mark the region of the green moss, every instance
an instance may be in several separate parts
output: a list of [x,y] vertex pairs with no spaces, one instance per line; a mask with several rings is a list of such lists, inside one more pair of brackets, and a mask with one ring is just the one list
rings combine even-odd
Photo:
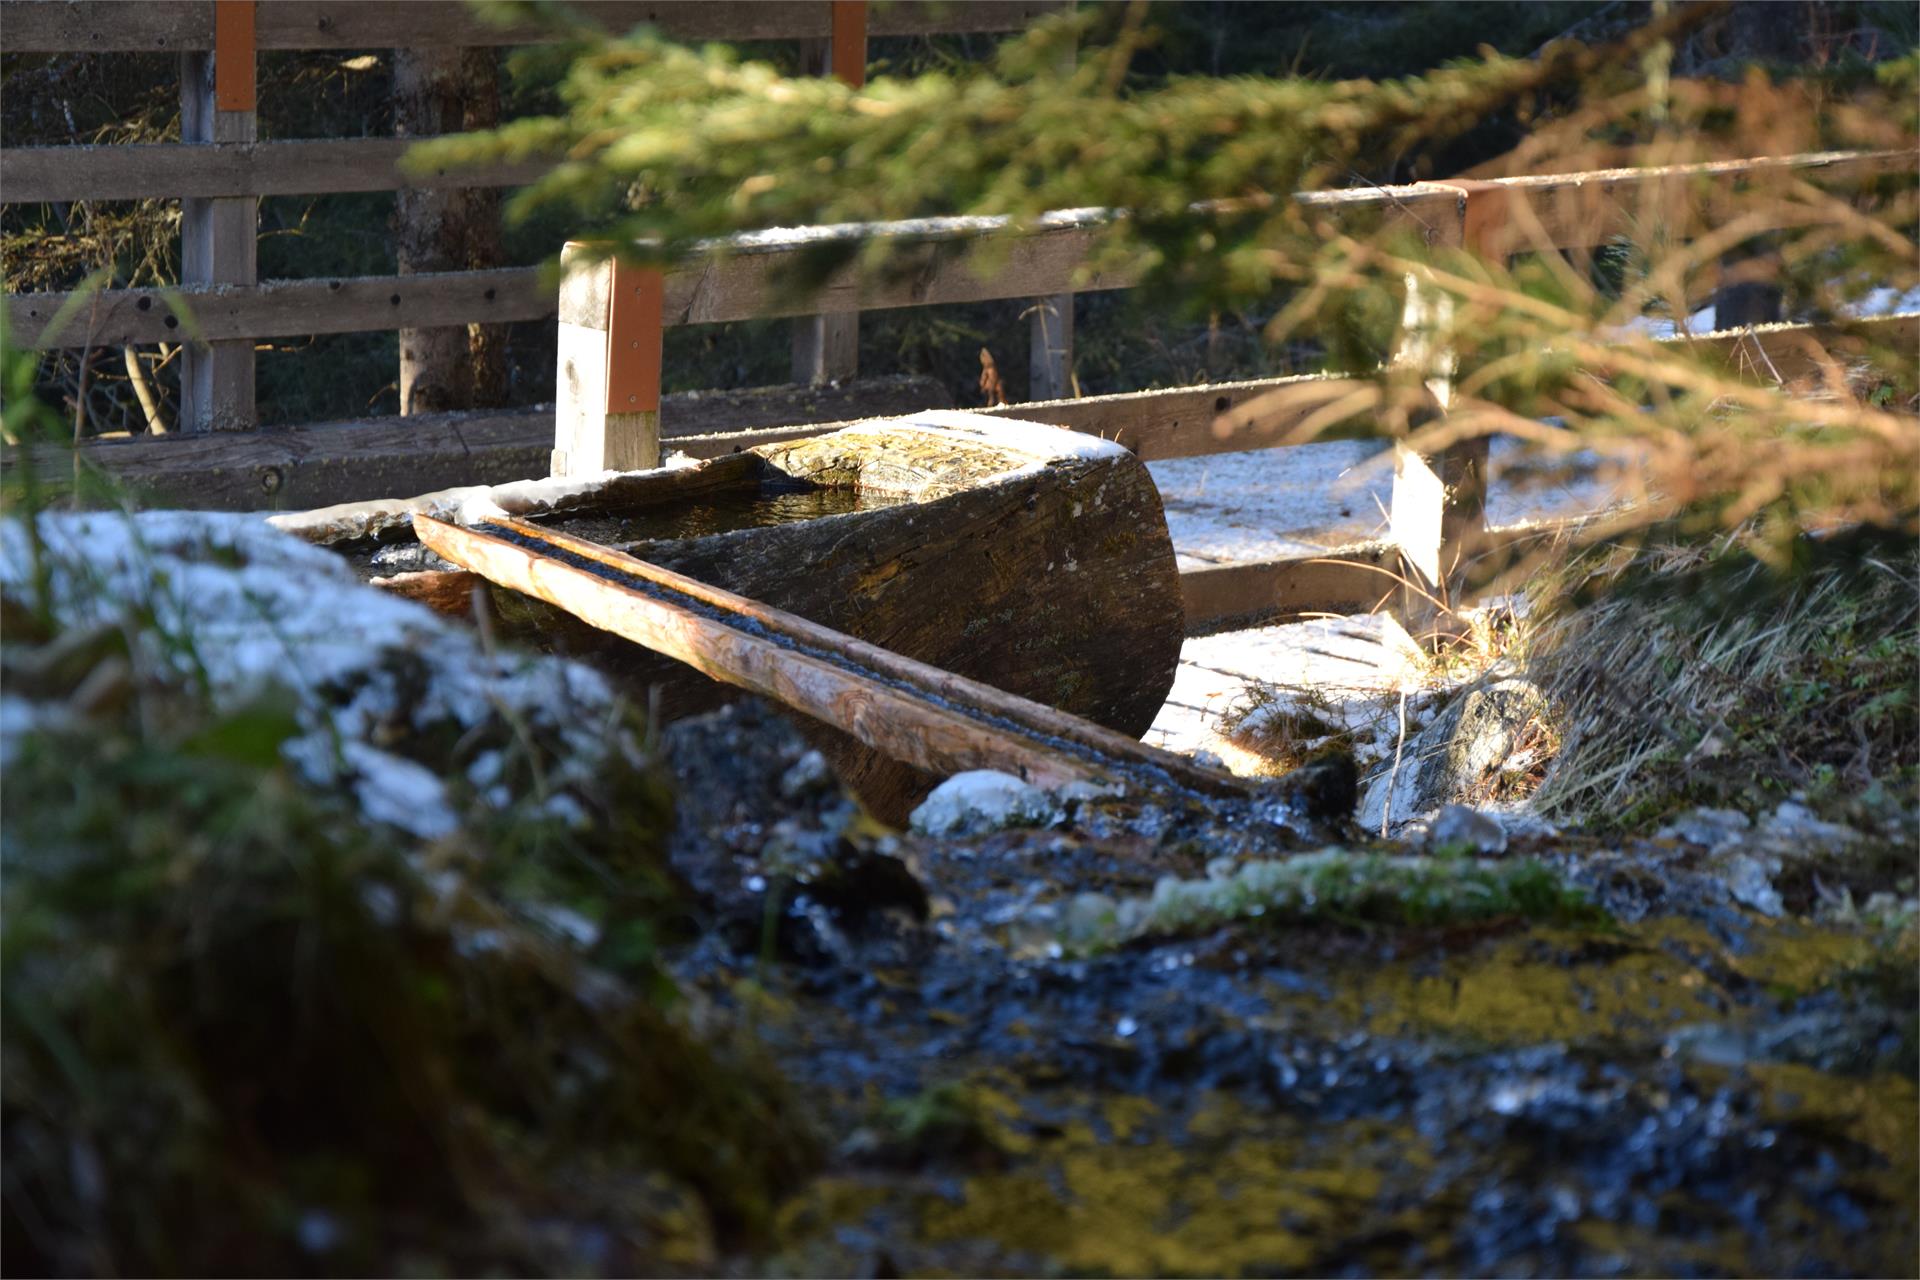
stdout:
[[[471,828],[425,852],[296,783],[279,758],[294,719],[274,701],[215,718],[175,691],[140,688],[125,712],[72,733],[27,735],[6,770],[0,853],[6,886],[0,964],[4,993],[5,1263],[10,1271],[160,1273],[439,1270],[573,1271],[594,1264],[543,1222],[591,1221],[613,1233],[633,1270],[713,1257],[718,1241],[763,1233],[775,1198],[812,1162],[812,1141],[771,1070],[701,1043],[673,1018],[649,942],[664,918],[661,795],[633,807],[618,850],[572,839],[563,830],[492,848]],[[536,901],[589,909],[600,927],[589,949],[528,924]]]
[[1161,879],[1150,897],[1119,900],[1083,893],[1069,908],[1062,944],[1088,952],[1147,937],[1196,933],[1240,921],[1378,923],[1393,925],[1426,925],[1512,917],[1563,923],[1601,923],[1606,915],[1553,870],[1533,860],[1483,861],[1435,857],[1367,855],[1336,849],[1288,858],[1247,862],[1234,869],[1199,880]]

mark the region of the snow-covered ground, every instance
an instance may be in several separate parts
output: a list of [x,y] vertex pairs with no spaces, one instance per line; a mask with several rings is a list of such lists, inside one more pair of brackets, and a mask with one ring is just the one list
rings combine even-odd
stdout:
[[[1315,553],[1329,547],[1386,536],[1392,485],[1392,451],[1379,441],[1329,443],[1152,462],[1148,467],[1160,490],[1182,570]],[[1252,681],[1325,686],[1336,691],[1389,690],[1415,675],[1391,630],[1379,618],[1356,617],[1259,628],[1187,640],[1172,695],[1145,738],[1150,744],[1187,753],[1219,746],[1212,740],[1222,712],[1241,698]],[[1597,510],[1611,498],[1611,489],[1593,472],[1592,461],[1575,456],[1570,471],[1546,482],[1519,473],[1522,451],[1516,441],[1496,439],[1492,447],[1487,516],[1494,527]]]
[[[1242,563],[1299,555],[1386,535],[1392,487],[1392,454],[1387,444],[1373,441],[1344,441],[1150,462],[1147,466],[1159,489],[1181,569]],[[1598,509],[1612,496],[1609,487],[1595,476],[1591,456],[1572,455],[1565,473],[1545,481],[1521,474],[1522,451],[1516,441],[1497,438],[1492,445],[1488,516],[1495,527]]]
[[1188,754],[1204,749],[1220,753],[1215,735],[1223,715],[1246,697],[1250,686],[1260,681],[1325,689],[1333,700],[1384,693],[1418,678],[1419,668],[1392,627],[1378,616],[1359,616],[1271,626],[1188,639],[1184,645],[1173,691],[1143,740],[1154,746]]
[[[1839,308],[1843,314],[1858,318],[1872,318],[1920,313],[1920,287],[1901,291],[1886,286],[1872,290],[1858,301]],[[1657,339],[1668,339],[1676,336],[1676,326],[1670,317],[1649,315],[1634,318],[1621,327],[1625,332],[1645,334]],[[1698,336],[1716,332],[1718,325],[1716,309],[1712,304],[1688,315],[1686,328],[1689,335]]]

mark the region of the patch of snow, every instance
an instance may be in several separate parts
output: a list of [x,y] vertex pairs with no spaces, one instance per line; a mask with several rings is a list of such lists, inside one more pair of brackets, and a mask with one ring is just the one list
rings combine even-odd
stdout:
[[1420,669],[1397,629],[1380,616],[1357,616],[1269,626],[1186,639],[1170,697],[1145,737],[1147,743],[1189,755],[1204,748],[1229,757],[1220,735],[1222,716],[1243,701],[1250,689],[1261,683],[1320,689],[1355,729],[1374,722],[1378,697],[1418,680]]
[[[1882,286],[1871,290],[1858,300],[1837,307],[1839,314],[1852,318],[1870,319],[1920,312],[1920,287],[1903,290]],[[1658,340],[1673,340],[1680,331],[1670,317],[1644,314],[1633,318],[1608,332],[1626,335],[1642,335]],[[1716,306],[1711,304],[1689,314],[1686,323],[1686,333],[1696,337],[1718,333]]]
[[[796,245],[886,239],[927,240],[966,239],[989,236],[1005,231],[1014,221],[1008,217],[987,215],[931,217],[891,221],[764,228],[700,242],[695,248],[694,257],[717,253],[779,251]],[[1037,229],[1065,228],[1096,225],[1114,219],[1115,211],[1094,206],[1044,212],[1026,223]]]
[[1702,847],[1710,852],[1747,835],[1752,825],[1747,815],[1737,810],[1700,807],[1685,812],[1657,830],[1656,838],[1677,840]]
[[[1301,556],[1388,536],[1394,459],[1390,445],[1381,441],[1341,441],[1149,462],[1148,469],[1159,490],[1181,569]],[[1545,459],[1510,437],[1495,437],[1490,450],[1488,521],[1496,527],[1597,511],[1615,499],[1614,487],[1598,470],[1598,456],[1583,450]]]
[[[610,747],[602,730],[616,697],[604,680],[589,668],[542,655],[483,649],[478,636],[420,605],[361,584],[343,559],[246,514],[160,511],[139,513],[47,513],[38,518],[50,565],[55,614],[65,626],[89,626],[133,615],[154,620],[138,636],[144,659],[206,686],[218,707],[239,706],[269,686],[287,689],[296,698],[303,734],[285,745],[289,762],[311,777],[348,785],[369,816],[429,840],[448,833],[455,823],[443,782],[424,767],[382,748],[400,739],[454,736],[498,721],[504,706],[558,749],[548,783],[556,790],[592,781],[612,750],[633,751],[632,743]],[[26,531],[19,519],[0,520],[0,589],[23,590],[33,573]]]
[[1772,882],[1771,876],[1779,870],[1778,861],[1762,859],[1745,853],[1732,853],[1719,860],[1716,870],[1733,900],[1765,916],[1778,917],[1785,913],[1784,901]]
[[861,431],[915,430],[960,435],[998,449],[1037,459],[1063,458],[1112,459],[1129,453],[1121,444],[1049,424],[961,410],[926,410],[908,416],[857,424]]
[[1010,827],[1050,825],[1062,816],[1054,797],[1012,775],[987,770],[958,773],[940,784],[912,813],[909,824],[914,831],[931,836],[972,835]]
[[1885,286],[1872,289],[1862,300],[1842,308],[1844,314],[1864,318],[1911,314],[1920,311],[1920,286],[1901,291]]

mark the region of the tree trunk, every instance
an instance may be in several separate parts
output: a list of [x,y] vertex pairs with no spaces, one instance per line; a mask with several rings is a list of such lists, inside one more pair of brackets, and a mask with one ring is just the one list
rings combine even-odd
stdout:
[[[467,326],[400,330],[400,411],[404,415],[496,407],[505,401],[504,325],[471,324]],[[499,121],[499,85],[494,51],[438,48],[394,51],[395,126],[398,137],[422,137],[494,127]],[[490,269],[501,265],[498,194],[490,189],[406,190],[398,193],[395,220],[398,266],[400,274]]]

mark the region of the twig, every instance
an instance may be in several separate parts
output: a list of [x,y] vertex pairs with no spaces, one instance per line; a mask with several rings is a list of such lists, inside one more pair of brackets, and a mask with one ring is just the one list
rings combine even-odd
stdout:
[[1380,835],[1384,838],[1388,835],[1391,820],[1394,792],[1406,737],[1406,715],[1407,693],[1403,687],[1400,693],[1398,712],[1398,731],[1393,764],[1387,782]]
[[152,387],[141,365],[135,348],[131,345],[124,345],[121,351],[131,385],[142,408],[149,432],[155,435],[169,434]]

